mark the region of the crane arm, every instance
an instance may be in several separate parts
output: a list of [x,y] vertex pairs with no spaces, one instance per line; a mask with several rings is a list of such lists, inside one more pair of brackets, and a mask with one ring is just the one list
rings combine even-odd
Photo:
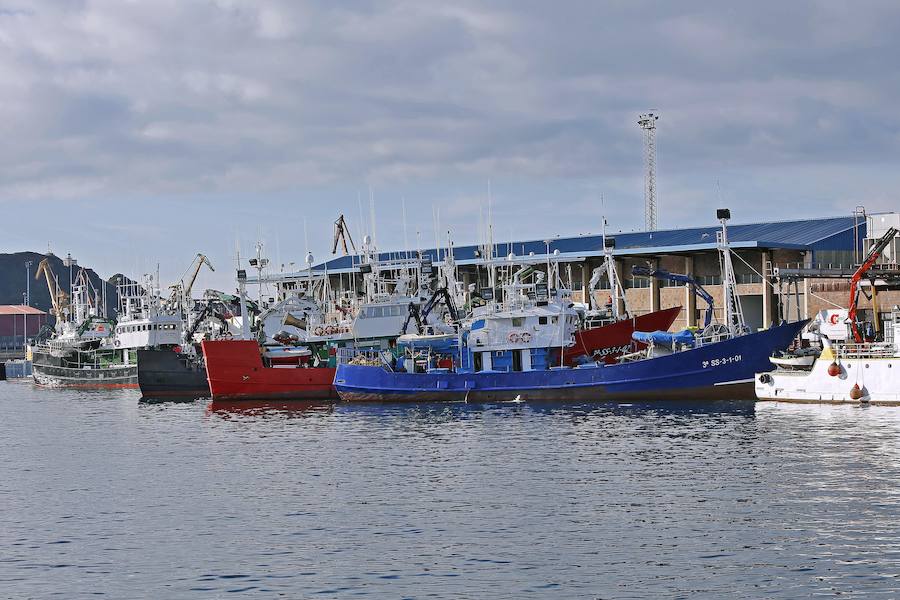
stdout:
[[213,273],[215,270],[208,258],[203,253],[198,253],[195,259],[196,264],[187,283],[184,287],[184,296],[186,299],[190,299],[191,290],[203,265],[206,264]]
[[857,343],[863,343],[864,337],[859,329],[856,319],[858,308],[859,282],[871,269],[891,241],[897,236],[898,232],[896,228],[891,227],[887,231],[872,247],[863,262],[855,272],[851,278],[850,285],[850,298],[848,315],[851,331]]
[[636,265],[632,269],[632,274],[638,276],[643,276],[680,283],[688,284],[695,295],[707,303],[707,307],[704,319],[704,328],[710,325],[712,321],[714,306],[714,299],[696,280],[689,276],[684,274],[672,273],[662,269],[653,269]]
[[524,279],[536,271],[533,265],[529,265],[523,268],[522,268],[516,272],[513,276],[513,284],[521,284]]
[[39,279],[43,274],[47,284],[54,316],[61,317],[61,301],[64,293],[56,286],[51,267],[47,258],[44,258],[39,264],[35,274],[35,279]]
[[597,267],[592,270],[592,274],[588,286],[589,306],[591,310],[599,310],[599,307],[593,293],[600,281],[607,267],[601,266],[602,267]]
[[410,321],[415,318],[417,326],[418,333],[422,334],[424,330],[424,325],[429,315],[441,300],[447,308],[452,323],[459,323],[459,315],[452,297],[446,287],[442,287],[437,289],[423,307],[420,309],[418,305],[412,302],[409,305],[409,313],[403,326],[401,332],[402,336],[406,334]]
[[332,254],[336,254],[338,245],[340,242],[342,245],[343,252],[345,256],[349,254],[348,243],[348,240],[353,250],[354,254],[358,254],[358,252],[347,225],[343,214],[342,213],[334,223],[334,230]]
[[428,316],[433,310],[439,301],[443,301],[448,310],[449,315],[453,323],[456,323],[460,320],[453,300],[446,287],[438,288],[426,304],[422,311],[422,318],[426,320]]
[[411,320],[415,319],[417,327],[417,331],[420,335],[423,331],[423,324],[420,310],[418,305],[411,301],[408,306],[408,313],[401,330],[401,335],[406,335]]

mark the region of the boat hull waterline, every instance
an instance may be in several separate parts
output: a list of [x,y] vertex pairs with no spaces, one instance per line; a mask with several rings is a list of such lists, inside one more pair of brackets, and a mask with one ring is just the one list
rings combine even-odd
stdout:
[[263,363],[258,342],[252,340],[214,340],[201,343],[205,357],[207,378],[213,400],[258,399],[301,399],[313,400],[338,399],[333,384],[335,369],[326,367],[292,368],[278,368],[266,367]]
[[67,387],[88,389],[95,388],[138,388],[137,366],[127,366],[97,369],[78,369],[34,364],[33,369],[33,377],[36,384],[48,387]]
[[182,397],[210,397],[210,392],[205,369],[200,361],[193,357],[180,354],[170,350],[141,349],[137,351],[138,365],[137,372],[138,382],[143,396],[147,398]]
[[564,400],[571,401],[695,400],[754,400],[754,374],[774,369],[768,357],[775,351],[787,348],[807,322],[803,321],[777,326],[769,329],[665,356],[621,364],[540,371],[460,373],[399,373],[380,367],[340,364],[335,377],[335,386],[341,399],[348,401],[488,401]]
[[[755,382],[755,392],[759,400],[799,403],[858,404],[862,403],[900,406],[900,385],[898,381],[900,370],[900,358],[872,357],[847,358],[838,363],[838,375],[831,375],[829,371],[833,358],[819,358],[808,371],[793,371],[779,370],[769,373],[758,373]],[[854,385],[858,391],[858,397],[853,397]]]

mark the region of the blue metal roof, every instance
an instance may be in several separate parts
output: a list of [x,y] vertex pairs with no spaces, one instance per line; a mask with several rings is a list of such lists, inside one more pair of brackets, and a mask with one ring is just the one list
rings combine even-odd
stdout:
[[[736,248],[795,249],[804,250],[824,248],[852,250],[854,217],[838,217],[764,223],[728,225],[728,234],[731,245]],[[716,247],[716,235],[721,226],[712,226],[646,232],[608,233],[607,237],[615,238],[615,255],[646,254],[661,254],[712,249]],[[550,239],[550,252],[557,250],[564,256],[597,256],[602,254],[602,235]],[[495,256],[505,256],[511,252],[518,256],[525,256],[532,252],[537,255],[546,255],[547,247],[543,240],[530,240],[495,244]],[[359,263],[359,256],[344,256],[314,266],[315,270],[346,271]],[[454,247],[454,256],[459,265],[475,262],[476,245]],[[380,253],[380,260],[414,258],[415,251]],[[427,249],[422,253],[436,262],[444,259],[447,250]],[[860,224],[860,238],[865,236],[865,222]]]

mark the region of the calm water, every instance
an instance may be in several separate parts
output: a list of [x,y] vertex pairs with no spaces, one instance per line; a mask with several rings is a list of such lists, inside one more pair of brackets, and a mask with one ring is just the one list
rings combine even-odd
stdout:
[[132,392],[95,393],[39,390],[24,382],[0,383],[2,459],[0,463],[0,597],[220,598],[237,596],[307,598],[548,598],[897,597],[900,593],[900,409],[732,404],[685,406],[530,405],[217,407],[207,403],[145,404]]

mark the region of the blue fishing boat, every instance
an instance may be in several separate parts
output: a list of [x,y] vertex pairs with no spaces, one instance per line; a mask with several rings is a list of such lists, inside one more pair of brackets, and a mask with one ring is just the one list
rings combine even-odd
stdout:
[[530,296],[512,293],[502,304],[488,306],[451,340],[444,334],[438,342],[426,335],[421,341],[405,340],[399,356],[376,353],[369,356],[342,354],[333,382],[340,398],[350,401],[487,401],[562,400],[592,401],[754,399],[754,374],[774,368],[768,357],[774,352],[788,348],[807,322],[785,323],[754,333],[745,325],[727,238],[728,209],[721,209],[717,214],[722,226],[718,239],[723,278],[724,322],[710,323],[700,331],[662,332],[635,332],[632,337],[644,347],[621,357],[616,364],[589,362],[567,368],[560,358],[573,343],[578,319],[572,304],[554,297],[545,288]]
[[[341,399],[351,401],[485,401],[552,400],[594,401],[752,399],[754,395],[754,373],[774,369],[769,357],[774,349],[786,349],[804,326],[806,321],[779,325],[764,331],[713,342],[661,356],[609,365],[598,363],[571,368],[567,367],[514,371],[431,368],[422,373],[399,370],[390,364],[370,365],[340,364],[335,375],[335,387]],[[517,350],[504,351],[504,359]]]

